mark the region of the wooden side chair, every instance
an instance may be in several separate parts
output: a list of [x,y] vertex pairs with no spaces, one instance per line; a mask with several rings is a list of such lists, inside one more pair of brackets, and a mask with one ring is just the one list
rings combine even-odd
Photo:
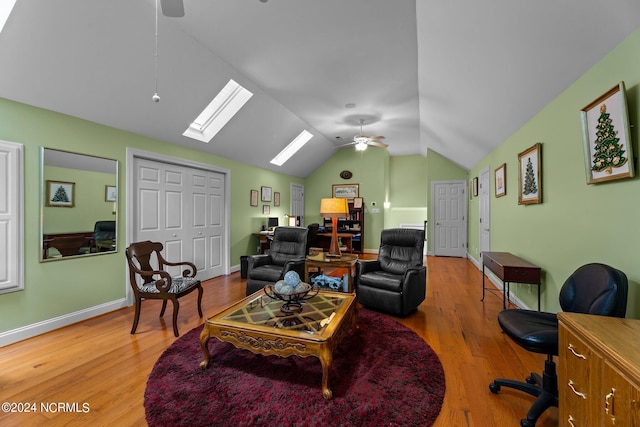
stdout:
[[[170,262],[164,259],[161,253],[163,246],[160,242],[143,241],[131,244],[125,251],[129,267],[130,284],[135,296],[135,315],[131,333],[135,333],[139,321],[142,299],[162,299],[163,301],[160,317],[164,315],[168,299],[172,301],[173,307],[173,325],[174,335],[178,337],[177,317],[179,308],[179,298],[198,289],[198,307],[199,317],[203,317],[201,306],[203,290],[200,280],[196,279],[197,269],[193,263],[184,261],[180,262]],[[173,277],[165,270],[165,266],[184,266],[189,267],[182,271],[182,277]]]

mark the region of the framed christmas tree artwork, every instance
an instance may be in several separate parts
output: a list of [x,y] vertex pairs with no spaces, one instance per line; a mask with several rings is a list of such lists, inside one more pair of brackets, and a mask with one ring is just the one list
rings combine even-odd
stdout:
[[581,110],[582,125],[587,184],[589,184],[625,178],[634,177],[634,165],[632,149],[629,139],[630,134],[624,81],[621,82]]
[[506,195],[506,163],[504,163],[494,170],[494,179],[495,197],[497,198]]
[[46,182],[47,197],[46,206],[53,207],[74,207],[75,203],[74,192],[75,183],[71,182],[67,182],[48,180]]
[[518,204],[537,204],[542,203],[542,192],[541,153],[542,143],[536,143],[535,145],[524,151],[518,154],[519,164],[519,179]]

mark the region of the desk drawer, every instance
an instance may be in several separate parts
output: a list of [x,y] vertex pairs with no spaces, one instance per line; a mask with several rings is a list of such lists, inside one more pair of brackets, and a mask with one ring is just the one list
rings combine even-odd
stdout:
[[514,267],[510,267],[506,266],[508,267],[504,267],[504,275],[503,280],[510,282],[531,283],[536,284],[540,282],[540,268]]
[[504,280],[504,270],[503,266],[498,263],[493,259],[489,257],[485,256],[483,258],[483,263],[486,267],[488,269],[496,275],[502,280]]

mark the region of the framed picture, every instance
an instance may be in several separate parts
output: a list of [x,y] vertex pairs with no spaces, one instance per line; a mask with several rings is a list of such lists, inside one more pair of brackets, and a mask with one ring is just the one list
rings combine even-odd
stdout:
[[259,196],[258,190],[250,190],[250,206],[255,207],[259,206],[258,205],[258,194]]
[[478,177],[474,177],[472,181],[472,193],[474,197],[477,197],[478,195]]
[[620,83],[581,110],[582,126],[587,184],[590,184],[630,177],[634,177],[634,163],[632,149],[629,138],[630,134],[624,81]]
[[537,204],[542,203],[541,159],[541,143],[536,143],[535,145],[524,151],[518,154],[519,164],[519,181],[518,204]]
[[270,205],[263,205],[262,212],[262,213],[266,215],[269,214],[270,214]]
[[494,170],[494,177],[495,197],[501,197],[506,195],[506,163],[504,163]]
[[272,200],[272,188],[270,187],[262,186],[261,189],[261,201],[266,202],[271,202]]
[[355,198],[354,199],[354,209],[359,209],[363,207],[363,198],[357,197]]
[[342,198],[353,199],[359,196],[359,184],[333,184],[332,187],[332,198]]
[[280,206],[280,192],[275,192],[273,193],[274,201],[274,207],[276,207]]
[[67,182],[48,180],[46,182],[46,198],[47,196],[46,206],[53,207],[75,207],[75,198],[74,196],[75,182]]
[[117,193],[116,186],[113,186],[105,185],[105,201],[108,202],[113,202],[117,201]]

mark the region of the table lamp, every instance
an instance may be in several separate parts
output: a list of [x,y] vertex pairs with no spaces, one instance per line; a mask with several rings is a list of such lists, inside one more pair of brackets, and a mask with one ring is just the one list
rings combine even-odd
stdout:
[[340,257],[341,255],[337,235],[337,226],[338,218],[347,218],[349,213],[348,204],[348,200],[344,198],[321,198],[320,216],[324,218],[331,218],[332,222],[332,235],[329,250],[326,256],[331,257]]

